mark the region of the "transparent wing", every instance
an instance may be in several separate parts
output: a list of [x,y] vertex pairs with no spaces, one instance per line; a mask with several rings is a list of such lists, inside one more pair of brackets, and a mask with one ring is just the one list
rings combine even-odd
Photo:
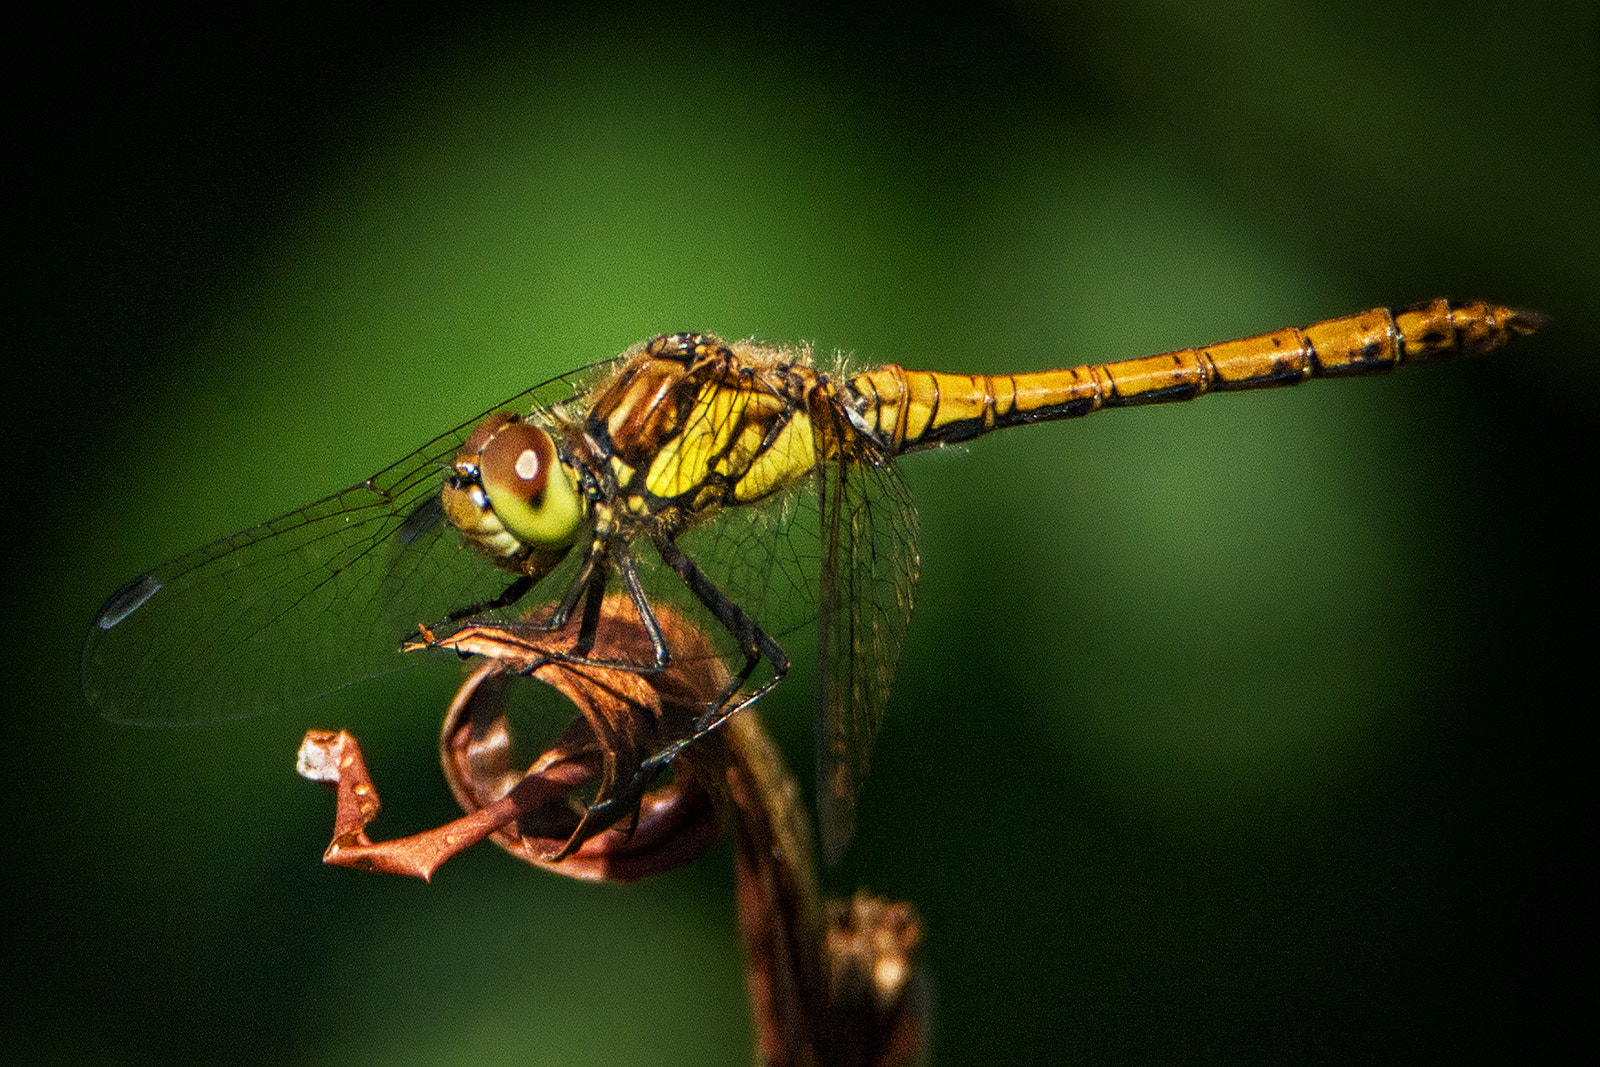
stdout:
[[82,655],[82,681],[87,702],[109,718],[155,724],[184,724],[248,716],[321,695],[348,683],[410,666],[417,660],[400,653],[401,641],[421,624],[444,618],[454,609],[493,598],[509,585],[513,577],[470,548],[443,516],[437,490],[464,438],[492,411],[515,410],[525,412],[575,398],[593,376],[617,362],[609,359],[537,385],[439,437],[371,477],[341,492],[198,549],[135,579],[112,595],[94,621]]
[[820,516],[821,562],[818,595],[819,693],[817,732],[819,813],[823,851],[829,862],[838,861],[853,834],[857,793],[866,776],[876,735],[887,703],[912,608],[919,563],[916,514],[910,492],[891,460],[866,439],[847,435],[841,420],[833,423],[816,416],[819,455],[837,457],[819,466],[816,476]]

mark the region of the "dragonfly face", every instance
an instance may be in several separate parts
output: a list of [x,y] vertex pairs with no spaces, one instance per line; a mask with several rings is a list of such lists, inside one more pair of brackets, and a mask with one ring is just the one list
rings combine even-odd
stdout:
[[541,579],[562,560],[575,540],[588,511],[588,501],[578,490],[578,475],[570,462],[560,457],[550,433],[512,414],[495,414],[481,423],[466,440],[439,494],[443,514],[467,540],[504,569]]
[[[819,795],[825,851],[836,856],[850,836],[854,806],[909,620],[917,571],[916,517],[894,457],[1009,426],[1079,416],[1104,408],[1189,399],[1207,392],[1288,385],[1315,377],[1384,373],[1395,366],[1486,351],[1539,327],[1541,317],[1496,305],[1436,301],[1395,312],[1382,309],[1214,346],[1110,364],[1001,376],[908,371],[893,365],[850,376],[819,371],[806,353],[694,334],[661,335],[613,359],[538,385],[342,492],[198,550],[124,584],[102,607],[83,650],[83,681],[88,702],[113,719],[169,723],[215,720],[263,711],[408,665],[401,644],[421,630],[437,648],[474,622],[553,629],[581,619],[571,659],[591,662],[602,601],[615,582],[630,596],[654,653],[649,662],[606,665],[660,671],[671,657],[651,604],[669,596],[719,624],[738,668],[689,734],[643,763],[620,794],[624,804],[682,749],[779,683],[788,667],[776,618],[817,618]],[[665,564],[671,587],[647,591],[638,566],[641,552]],[[797,548],[790,531],[807,527],[817,543]]]

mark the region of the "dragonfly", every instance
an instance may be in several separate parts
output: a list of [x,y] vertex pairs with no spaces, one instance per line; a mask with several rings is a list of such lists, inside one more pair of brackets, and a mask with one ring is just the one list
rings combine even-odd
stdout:
[[846,846],[911,613],[919,566],[916,511],[895,460],[901,455],[969,440],[1000,429],[1221,392],[1292,385],[1314,378],[1382,374],[1397,366],[1488,352],[1541,327],[1543,316],[1498,304],[1436,300],[1396,310],[1381,308],[1239,340],[1135,359],[1056,370],[995,375],[914,371],[893,364],[859,372],[821,368],[808,350],[689,333],[661,334],[616,356],[531,387],[343,491],[190,552],[123,585],[98,610],[82,655],[82,679],[87,702],[111,719],[156,724],[207,722],[264,712],[407,666],[418,648],[452,649],[451,638],[481,624],[577,631],[566,659],[592,663],[603,599],[618,590],[632,600],[652,653],[641,662],[604,664],[642,672],[661,672],[672,658],[651,604],[687,604],[723,635],[732,681],[685,735],[629,772],[600,825],[615,821],[676,754],[770,692],[790,670],[785,638],[815,620],[819,676],[816,724],[819,812],[825,854],[836,858]]

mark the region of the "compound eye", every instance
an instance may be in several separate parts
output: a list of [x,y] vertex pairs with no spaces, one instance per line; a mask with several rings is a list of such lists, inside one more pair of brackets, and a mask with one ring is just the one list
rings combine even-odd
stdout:
[[481,449],[478,464],[480,478],[493,509],[508,531],[523,542],[541,545],[569,545],[583,516],[582,502],[568,468],[561,463],[550,435],[539,427],[520,422],[508,422],[496,427]]
[[554,445],[548,434],[540,428],[523,423],[508,423],[497,427],[482,446],[479,455],[479,471],[493,498],[500,493],[510,493],[527,503],[537,506],[542,500],[548,481],[550,468],[555,459]]

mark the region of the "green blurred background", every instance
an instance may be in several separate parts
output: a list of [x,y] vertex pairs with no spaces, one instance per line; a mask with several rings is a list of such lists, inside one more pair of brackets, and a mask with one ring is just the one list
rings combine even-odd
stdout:
[[[512,391],[662,330],[699,329],[855,351],[861,360],[997,372],[1135,356],[1438,295],[1491,298],[1552,312],[1555,325],[1504,355],[1364,381],[1202,401],[1017,432],[905,464],[924,519],[921,599],[852,852],[827,881],[914,901],[926,919],[936,1063],[1447,1059],[1553,1046],[1592,1005],[1573,981],[1592,823],[1595,358],[1600,306],[1600,48],[1595,4],[1190,3],[1148,1],[859,12],[634,5],[532,14],[486,4],[447,13],[364,6],[60,22],[22,41],[8,434],[14,442],[5,794],[9,920],[4,1046],[23,1061],[88,1063],[742,1063],[750,1045],[726,847],[689,869],[636,887],[585,887],[535,872],[486,846],[450,863],[431,886],[320,866],[332,796],[293,776],[294,749],[307,726],[349,726],[361,737],[386,805],[377,834],[406,834],[451,817],[434,741],[452,670],[386,680],[255,721],[174,731],[110,726],[83,707],[75,678],[80,638],[106,592],[149,565],[355,480]],[[762,710],[808,781],[810,680],[798,678]]]

